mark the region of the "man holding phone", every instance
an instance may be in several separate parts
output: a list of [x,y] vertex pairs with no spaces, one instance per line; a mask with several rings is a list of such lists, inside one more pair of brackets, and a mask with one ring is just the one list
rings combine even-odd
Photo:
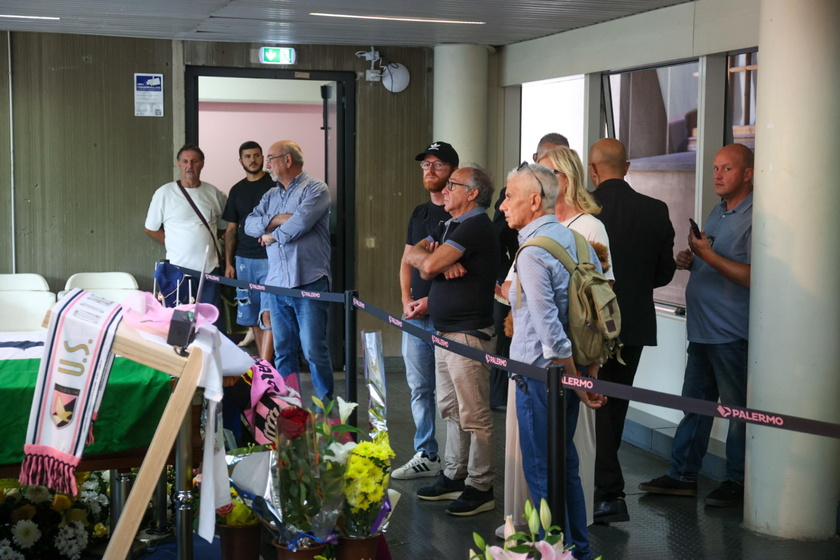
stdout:
[[[689,247],[676,256],[677,268],[692,271],[686,292],[687,310],[688,357],[682,395],[712,401],[719,399],[723,405],[746,407],[748,337],[753,177],[753,152],[742,144],[732,144],[720,149],[714,160],[714,188],[723,201],[710,212],[701,232],[692,221],[688,239]],[[687,412],[679,425],[673,441],[671,463],[666,475],[639,485],[640,490],[655,494],[695,496],[697,492],[697,476],[707,449],[714,418]],[[706,506],[729,507],[742,502],[744,486],[745,448],[745,423],[730,421],[726,444],[726,480],[705,498]]]

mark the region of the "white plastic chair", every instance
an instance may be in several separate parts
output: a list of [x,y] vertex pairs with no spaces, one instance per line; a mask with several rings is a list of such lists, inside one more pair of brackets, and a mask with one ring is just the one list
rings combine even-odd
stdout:
[[74,274],[68,279],[64,289],[68,291],[74,288],[81,288],[96,293],[96,288],[113,289],[138,290],[139,286],[135,278],[131,274],[123,272],[84,272]]
[[40,275],[32,273],[18,273],[14,274],[0,274],[0,291],[51,291],[45,278]]
[[27,331],[42,331],[47,330],[41,325],[48,310],[52,308],[56,301],[56,296],[53,292],[39,291],[0,291],[0,331],[10,332]]
[[136,280],[131,274],[123,272],[88,272],[73,274],[67,281],[64,290],[58,294],[59,299],[73,288],[81,288],[99,296],[115,302],[120,303],[129,295],[138,291],[138,285]]

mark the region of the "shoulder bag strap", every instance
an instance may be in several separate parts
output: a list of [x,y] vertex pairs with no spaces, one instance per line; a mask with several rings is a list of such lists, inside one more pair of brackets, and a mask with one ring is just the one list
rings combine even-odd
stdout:
[[224,259],[223,260],[218,244],[216,236],[203,215],[179,179],[178,179],[177,184],[186,199],[194,211],[210,234],[217,257],[220,267]]
[[[514,267],[522,249],[529,246],[535,246],[540,247],[546,250],[561,262],[568,271],[570,275],[577,265],[563,246],[550,237],[544,236],[536,236],[520,246],[514,258]],[[516,274],[516,307],[521,308],[521,285],[518,273]],[[579,244],[582,239],[585,245],[586,241],[578,232],[573,232]],[[578,243],[578,251],[580,254],[580,246]]]

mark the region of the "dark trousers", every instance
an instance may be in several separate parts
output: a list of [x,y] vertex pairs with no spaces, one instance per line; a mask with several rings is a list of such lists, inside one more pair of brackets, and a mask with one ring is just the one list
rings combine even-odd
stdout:
[[[595,501],[611,501],[625,496],[624,489],[625,483],[618,457],[629,401],[610,397],[605,405],[596,411],[596,451],[595,474]],[[624,346],[621,351],[621,356],[627,365],[621,365],[614,357],[606,362],[599,371],[599,379],[628,385],[632,385],[639,364],[643,346]]]
[[[508,371],[493,367],[490,373],[490,408],[503,407],[507,405],[507,394],[509,382]],[[504,334],[504,321],[511,309],[511,307],[494,300],[494,323],[497,339],[495,350],[495,354],[504,357],[509,357],[511,339]]]

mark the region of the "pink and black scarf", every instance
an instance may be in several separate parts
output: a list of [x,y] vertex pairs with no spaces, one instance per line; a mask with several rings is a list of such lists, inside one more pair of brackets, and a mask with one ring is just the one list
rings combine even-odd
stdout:
[[121,305],[76,288],[70,292],[53,308],[47,333],[31,410],[20,479],[21,484],[42,485],[68,495],[76,495],[78,491],[74,476],[85,446],[93,441],[92,425],[98,411],[113,361],[111,350],[117,329],[122,317]]

